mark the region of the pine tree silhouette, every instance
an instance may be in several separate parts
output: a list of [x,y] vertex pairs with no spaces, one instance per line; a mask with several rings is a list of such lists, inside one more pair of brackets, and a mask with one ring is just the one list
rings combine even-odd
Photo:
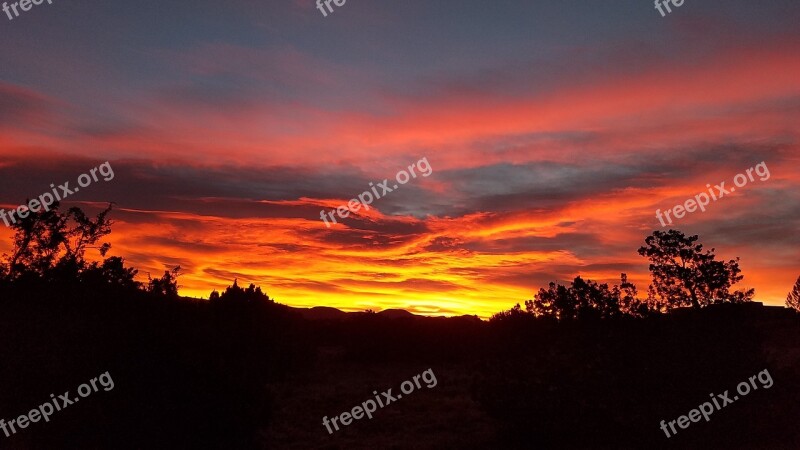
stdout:
[[800,278],[799,276],[796,282],[793,287],[792,291],[787,295],[786,306],[794,309],[800,313]]

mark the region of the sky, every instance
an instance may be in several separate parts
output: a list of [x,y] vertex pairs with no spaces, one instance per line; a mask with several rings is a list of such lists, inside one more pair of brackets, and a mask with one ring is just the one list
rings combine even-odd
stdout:
[[[294,306],[331,306],[350,311],[401,308],[420,314],[487,316],[527,300],[550,281],[566,282],[578,275],[613,284],[624,271],[644,294],[649,283],[648,262],[635,252],[651,232],[673,228],[695,235],[722,259],[740,257],[744,280],[735,287],[756,289],[756,300],[781,305],[800,272],[800,192],[800,4],[794,1],[686,1],[663,18],[650,1],[441,1],[366,2],[350,0],[324,17],[312,0],[142,1],[52,0],[10,19],[0,13],[0,207],[9,209],[78,176],[107,161],[115,172],[69,197],[65,204],[95,212],[108,202],[115,202],[111,256],[121,256],[144,277],[181,265],[181,294],[205,298],[236,280],[258,284],[277,301]],[[320,216],[388,179],[392,188],[397,173],[424,159],[431,169],[328,228]],[[669,210],[724,181],[730,191],[736,175],[760,164],[769,171],[706,206],[663,227],[654,212]],[[10,250],[10,231],[0,223],[0,253]]]

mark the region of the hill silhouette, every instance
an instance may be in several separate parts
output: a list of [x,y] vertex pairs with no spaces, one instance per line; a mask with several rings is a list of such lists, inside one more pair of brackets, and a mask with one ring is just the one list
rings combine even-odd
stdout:
[[348,315],[347,313],[336,308],[320,306],[309,308],[295,308],[305,319],[312,320],[318,320],[341,319]]

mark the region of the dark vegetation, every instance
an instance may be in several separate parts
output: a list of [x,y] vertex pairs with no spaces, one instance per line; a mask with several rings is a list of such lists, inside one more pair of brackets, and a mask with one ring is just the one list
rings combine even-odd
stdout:
[[34,214],[16,225],[15,248],[0,267],[0,381],[0,417],[10,420],[49,400],[49,394],[70,391],[74,397],[78,385],[108,370],[116,385],[110,392],[100,391],[54,415],[49,423],[35,423],[8,439],[0,433],[0,447],[40,449],[59,448],[101,449],[140,448],[250,448],[258,444],[254,430],[268,422],[274,410],[266,384],[303,368],[310,352],[300,318],[286,307],[276,304],[255,290],[229,289],[212,303],[178,298],[177,268],[142,285],[133,279],[137,271],[125,267],[122,258],[110,257],[100,262],[86,262],[85,251],[96,248],[104,258],[110,246],[100,242],[110,231],[109,209],[90,219],[75,207],[62,214],[58,209]]
[[[116,385],[113,391],[96,393],[9,438],[0,433],[0,449],[74,449],[431,448],[800,448],[800,433],[795,425],[800,407],[800,319],[794,311],[752,303],[753,291],[733,291],[731,287],[742,279],[737,260],[716,261],[713,249],[704,251],[696,236],[687,237],[677,231],[654,232],[638,252],[649,260],[653,281],[644,299],[623,273],[619,285],[610,286],[577,277],[567,287],[553,282],[529,300],[484,322],[474,317],[432,318],[364,312],[308,321],[298,310],[274,302],[259,287],[234,284],[206,301],[179,297],[179,268],[165,271],[163,276],[140,283],[121,257],[106,257],[111,247],[101,241],[111,232],[110,207],[92,219],[76,208],[36,213],[15,225],[14,250],[0,262],[0,417],[9,420],[68,390],[74,395],[78,385],[108,370]],[[373,420],[361,420],[330,436],[322,425],[321,417],[337,415],[371,397],[371,391],[388,389],[429,367],[437,374],[438,386],[415,393],[378,412]],[[708,399],[710,393],[721,393],[767,368],[775,381],[771,389],[759,389],[668,440],[659,427],[660,420],[674,420]],[[800,280],[786,304],[797,307]],[[98,251],[102,259],[88,262],[87,251]]]

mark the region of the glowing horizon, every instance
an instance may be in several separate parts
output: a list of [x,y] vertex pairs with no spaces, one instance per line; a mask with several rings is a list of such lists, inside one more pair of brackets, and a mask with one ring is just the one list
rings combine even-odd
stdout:
[[[614,285],[624,271],[644,294],[649,283],[646,260],[635,253],[645,237],[662,227],[655,215],[763,161],[770,167],[770,180],[754,182],[672,225],[727,260],[739,256],[744,278],[734,289],[756,288],[756,301],[779,306],[800,274],[797,229],[800,224],[800,86],[799,33],[787,6],[731,2],[728,9],[693,3],[662,19],[649,5],[495,5],[489,14],[484,3],[467,0],[457,9],[421,2],[386,5],[355,5],[323,19],[311,0],[266,5],[237,0],[223,7],[214,4],[163,11],[147,0],[136,5],[53,5],[20,18],[0,33],[10,45],[1,48],[0,90],[0,208],[10,208],[107,160],[114,166],[115,179],[78,193],[69,200],[94,211],[105,202],[116,202],[111,255],[125,257],[129,265],[158,277],[167,267],[182,266],[181,295],[204,297],[234,282],[258,284],[273,299],[292,306],[331,306],[346,310],[402,308],[419,314],[488,316],[529,299],[550,281],[568,282],[578,275]],[[335,208],[425,156],[434,173],[415,179],[330,229],[319,219],[320,210]],[[99,16],[116,33],[99,42],[92,34]],[[9,251],[8,229],[1,227],[0,252]],[[164,14],[164,22],[152,23],[153,14]]]

